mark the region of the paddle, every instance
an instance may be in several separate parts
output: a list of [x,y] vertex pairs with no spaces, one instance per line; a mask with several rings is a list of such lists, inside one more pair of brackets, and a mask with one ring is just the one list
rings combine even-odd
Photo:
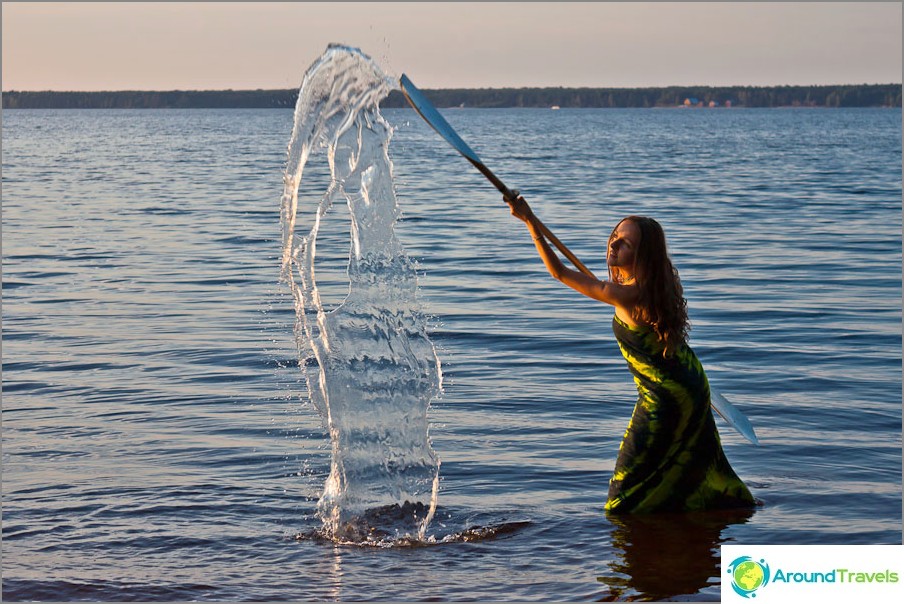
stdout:
[[[437,132],[454,148],[481,172],[503,195],[507,200],[514,201],[519,197],[519,192],[510,189],[483,163],[475,152],[468,146],[407,76],[403,74],[400,79],[401,89],[409,103],[433,129]],[[594,274],[537,218],[536,224],[545,237],[577,268],[583,273],[591,277],[596,278]]]
[[730,425],[750,442],[759,447],[760,443],[752,426],[746,416],[718,392],[711,388],[711,408]]
[[[408,102],[434,130],[438,133],[457,151],[474,165],[504,196],[508,200],[514,201],[519,196],[518,192],[510,189],[482,162],[478,156],[460,137],[417,87],[403,74],[400,79],[401,89]],[[713,390],[711,398],[712,408],[730,425],[753,444],[760,444],[747,418],[721,395]],[[552,243],[583,273],[596,279],[594,274],[566,247],[558,240],[538,218],[537,226],[548,240]]]

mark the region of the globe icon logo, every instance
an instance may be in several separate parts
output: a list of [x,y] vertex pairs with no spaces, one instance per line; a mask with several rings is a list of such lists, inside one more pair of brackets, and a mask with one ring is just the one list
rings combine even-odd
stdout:
[[735,592],[743,597],[748,598],[756,597],[755,592],[767,584],[770,577],[769,567],[764,560],[756,561],[748,556],[742,556],[731,562],[727,569],[727,573],[731,576],[732,586]]

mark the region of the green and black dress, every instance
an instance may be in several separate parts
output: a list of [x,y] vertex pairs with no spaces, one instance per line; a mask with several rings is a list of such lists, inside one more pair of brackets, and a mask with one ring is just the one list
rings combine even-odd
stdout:
[[638,388],[639,397],[620,447],[613,476],[610,481],[606,510],[615,513],[673,512],[736,507],[752,507],[755,502],[749,490],[734,472],[725,456],[710,407],[710,389],[703,367],[690,347],[684,344],[670,357],[663,356],[664,347],[651,327],[631,327],[616,317],[613,321],[613,331]]

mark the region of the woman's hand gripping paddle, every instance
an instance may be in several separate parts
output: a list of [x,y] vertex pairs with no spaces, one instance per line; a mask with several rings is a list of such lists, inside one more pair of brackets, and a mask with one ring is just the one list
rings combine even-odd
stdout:
[[[503,195],[506,200],[515,201],[519,196],[518,192],[510,189],[494,174],[485,165],[478,156],[460,137],[417,87],[403,74],[400,79],[401,89],[409,103],[433,129],[439,133],[451,146],[474,165]],[[591,277],[596,278],[594,274],[563,244],[552,233],[538,218],[536,224],[546,238],[578,269],[583,273]]]

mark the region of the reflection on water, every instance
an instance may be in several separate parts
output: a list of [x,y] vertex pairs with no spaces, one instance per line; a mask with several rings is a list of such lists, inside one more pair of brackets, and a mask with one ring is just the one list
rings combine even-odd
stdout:
[[722,535],[728,526],[747,523],[755,511],[747,508],[678,514],[622,515],[609,514],[608,518],[613,525],[612,540],[615,557],[607,564],[609,571],[596,579],[609,587],[610,595],[600,601],[673,599],[677,596],[694,594],[695,600],[700,598],[700,591],[708,587],[719,585],[719,547],[726,539]]
[[331,579],[332,587],[329,592],[329,599],[333,601],[341,601],[342,597],[342,580],[343,576],[342,559],[342,552],[338,545],[334,545],[332,551],[332,562],[329,575]]

